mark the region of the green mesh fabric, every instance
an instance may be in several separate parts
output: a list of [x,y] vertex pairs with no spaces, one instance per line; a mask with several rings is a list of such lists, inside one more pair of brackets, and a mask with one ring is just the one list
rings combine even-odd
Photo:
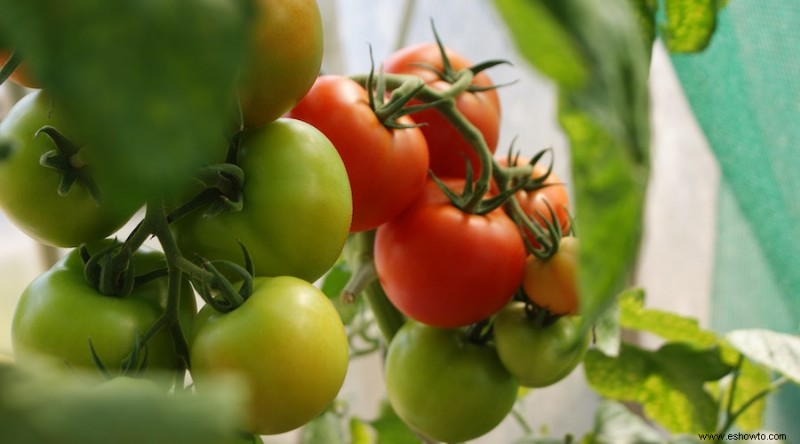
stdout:
[[[699,55],[673,56],[673,63],[695,114],[720,165],[722,176],[718,203],[715,272],[712,299],[712,327],[723,332],[739,328],[765,328],[797,334],[800,327],[800,2],[793,0],[732,0],[720,14],[718,27],[709,48]],[[795,386],[785,387],[769,402],[766,428],[788,435],[790,440],[800,440],[800,390]]]

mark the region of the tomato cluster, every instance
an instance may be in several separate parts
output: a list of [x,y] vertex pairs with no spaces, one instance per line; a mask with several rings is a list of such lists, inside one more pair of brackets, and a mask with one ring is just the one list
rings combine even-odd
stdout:
[[[415,431],[437,440],[460,442],[485,434],[506,417],[516,400],[519,386],[542,387],[561,380],[579,364],[589,342],[579,324],[576,278],[578,239],[570,235],[572,225],[566,188],[538,154],[531,162],[516,155],[495,159],[501,111],[496,88],[484,70],[503,62],[491,61],[476,65],[440,42],[403,48],[382,61],[383,70],[363,76],[318,75],[323,48],[320,12],[313,0],[257,0],[256,23],[236,93],[241,107],[241,121],[220,145],[217,153],[180,192],[142,203],[105,180],[103,163],[43,88],[20,100],[0,125],[0,207],[21,229],[42,243],[75,249],[26,288],[15,313],[12,331],[16,358],[21,362],[47,356],[75,369],[99,369],[103,375],[144,376],[167,370],[182,376],[188,370],[199,392],[214,378],[233,373],[249,388],[243,429],[256,434],[278,434],[304,425],[327,407],[340,391],[348,366],[349,344],[347,329],[331,301],[314,284],[340,259],[349,236],[372,234],[367,273],[408,323],[389,335],[385,371],[388,399],[400,417]],[[144,218],[124,240],[107,239],[145,206]],[[153,235],[164,251],[147,251],[141,244]],[[198,313],[194,295],[205,301]]]

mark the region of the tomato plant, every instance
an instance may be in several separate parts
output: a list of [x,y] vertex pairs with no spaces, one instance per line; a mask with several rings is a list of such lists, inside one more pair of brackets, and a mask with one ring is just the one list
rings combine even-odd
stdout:
[[554,384],[568,375],[581,362],[589,343],[589,335],[579,340],[580,328],[580,318],[563,316],[548,325],[537,319],[527,310],[524,302],[514,302],[502,309],[493,319],[494,342],[501,362],[523,387],[543,387]]
[[[473,147],[458,131],[452,124],[434,108],[414,113],[414,120],[419,123],[427,141],[430,154],[430,167],[434,174],[441,177],[465,177],[467,159],[471,164],[472,169],[477,176],[480,172],[481,166]],[[460,70],[470,68],[472,63],[460,54],[449,48],[444,49],[448,64],[446,68],[439,45],[432,43],[424,43],[403,48],[389,55],[383,62],[384,70],[389,73],[408,74],[419,76],[435,89],[444,91],[451,87],[447,77],[452,77]],[[489,150],[494,153],[498,142],[501,110],[497,93],[493,88],[493,83],[486,73],[480,72],[474,76],[472,85],[480,90],[462,92],[456,98],[456,108],[466,119],[480,131]]]
[[214,375],[232,374],[243,378],[250,392],[248,430],[261,434],[273,434],[285,432],[301,426],[319,414],[336,396],[343,382],[348,365],[348,342],[343,325],[334,306],[322,292],[312,285],[294,277],[255,278],[253,293],[241,306],[226,314],[217,313],[209,306],[204,307],[198,317],[191,349],[192,373],[198,385],[198,390],[202,390],[204,380]]
[[510,411],[516,400],[518,385],[501,363],[495,350],[491,347],[470,342],[466,334],[458,329],[439,329],[410,321],[397,333],[390,344],[387,353],[385,367],[385,376],[388,398],[398,415],[412,428],[433,439],[448,442],[462,442],[481,436],[496,427]]
[[[434,181],[429,180],[421,194],[410,207],[397,218],[378,228],[375,243],[375,263],[379,279],[392,303],[402,312],[411,318],[430,325],[442,327],[464,326],[487,318],[501,308],[510,300],[521,281],[526,253],[522,239],[516,226],[500,208],[483,215],[465,213],[454,206]],[[453,180],[447,184],[456,189],[463,186],[463,181]]]
[[[158,277],[135,287],[129,295],[123,297],[102,295],[85,277],[83,260],[77,248],[65,256],[56,264],[29,284],[22,294],[14,313],[12,328],[12,342],[16,361],[22,364],[44,356],[73,369],[93,371],[95,367],[89,341],[99,357],[109,370],[119,370],[122,362],[130,354],[137,339],[146,333],[163,313],[167,303],[167,280],[165,276]],[[147,371],[165,371],[177,368],[179,359],[168,330],[162,329],[146,343]],[[153,250],[140,250],[134,254],[131,265],[138,277],[166,267],[164,254]],[[188,283],[182,287],[179,304],[182,327],[188,331],[196,310],[195,299]]]
[[341,156],[348,173],[353,195],[353,219],[351,231],[356,232],[374,228],[391,219],[411,203],[424,185],[428,172],[428,157],[427,144],[420,128],[414,127],[414,122],[407,116],[398,118],[393,124],[406,127],[391,128],[386,126],[376,113],[369,95],[374,94],[347,77],[329,75],[319,77],[310,91],[288,116],[308,122],[324,133],[332,142]]
[[352,213],[351,193],[346,171],[336,150],[327,138],[309,124],[293,119],[282,118],[268,125],[244,132],[238,150],[238,163],[246,176],[242,196],[244,208],[240,211],[227,211],[212,217],[203,217],[202,210],[192,213],[173,224],[176,238],[182,250],[190,257],[197,255],[214,260],[225,260],[243,264],[240,242],[246,247],[253,260],[256,276],[293,275],[308,281],[316,280],[333,265],[339,256],[350,228]]
[[256,0],[256,19],[252,29],[250,58],[242,73],[239,97],[246,127],[253,127],[266,124],[281,116],[300,100],[312,85],[320,70],[323,51],[322,21],[316,0]]
[[523,285],[525,293],[531,301],[540,307],[545,308],[554,314],[576,314],[578,310],[578,290],[577,273],[579,246],[579,240],[574,237],[569,236],[561,238],[554,256],[544,259],[540,259],[534,256],[528,257],[524,272]]
[[[91,155],[82,147],[75,153],[67,155],[63,161],[69,171],[64,172],[43,166],[40,161],[45,154],[58,152],[56,144],[47,134],[37,132],[44,126],[53,127],[68,138],[73,136],[67,123],[58,108],[44,91],[36,91],[21,99],[9,112],[0,124],[0,142],[5,147],[0,154],[0,208],[24,232],[43,243],[63,247],[75,246],[81,243],[99,240],[119,229],[143,203],[130,198],[126,190],[116,183],[105,181],[102,175],[92,174]],[[87,181],[75,180],[65,191],[62,187],[70,174],[89,179],[96,190],[92,191]]]

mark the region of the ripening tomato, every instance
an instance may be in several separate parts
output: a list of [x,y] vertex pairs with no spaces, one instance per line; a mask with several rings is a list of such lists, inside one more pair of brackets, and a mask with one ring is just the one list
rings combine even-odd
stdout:
[[347,335],[336,309],[327,297],[316,287],[297,278],[285,276],[272,278],[256,278],[251,296],[239,307],[228,313],[218,313],[208,305],[203,308],[197,318],[191,349],[192,374],[200,391],[207,379],[215,376],[230,375],[241,377],[249,391],[249,416],[246,421],[248,431],[260,434],[274,434],[286,432],[304,425],[325,409],[338,393],[343,383],[349,360]]
[[[327,75],[319,77],[310,91],[288,115],[313,125],[329,138],[341,156],[348,173],[353,195],[353,220],[350,231],[355,232],[372,229],[393,218],[410,204],[423,187],[428,173],[428,151],[424,136],[419,128],[413,127],[394,129],[385,127],[370,106],[368,92],[356,82],[344,76]],[[413,121],[407,116],[398,119],[399,124],[414,125]]]
[[[398,217],[378,228],[375,245],[375,261],[378,277],[392,303],[404,314],[420,322],[439,327],[451,327],[468,325],[488,318],[507,303],[520,285],[525,264],[526,250],[521,236],[514,222],[499,208],[484,215],[464,213],[453,205],[434,181],[429,180],[421,194],[413,204]],[[452,180],[447,182],[451,189],[463,189],[464,180]]]
[[270,123],[287,111],[301,99],[312,85],[320,70],[323,52],[323,37],[322,20],[316,0],[256,0],[256,17],[252,32],[250,58],[242,73],[239,96],[246,128],[251,128]]
[[[412,114],[414,121],[423,125],[421,129],[427,141],[430,154],[430,169],[439,177],[466,177],[466,158],[470,162],[475,175],[479,174],[481,169],[479,160],[472,147],[450,123],[447,119],[433,108]],[[480,131],[491,153],[496,150],[499,135],[500,117],[500,104],[496,89],[491,89],[493,82],[484,71],[474,76],[472,85],[478,88],[491,88],[481,91],[465,91],[456,97],[456,108],[473,125]],[[449,88],[450,84],[427,66],[442,72],[444,67],[439,47],[434,43],[424,43],[403,48],[389,55],[383,64],[385,73],[393,73],[417,75],[433,88],[443,91]],[[469,68],[473,64],[454,50],[447,48],[446,54],[453,71]]]
[[465,332],[458,329],[440,329],[409,321],[393,338],[388,349],[385,364],[385,376],[388,399],[396,412],[411,428],[432,439],[452,443],[462,442],[482,436],[496,427],[510,412],[517,398],[518,384],[501,363],[494,348],[470,342]]
[[503,364],[522,386],[531,387],[543,387],[554,384],[569,375],[582,360],[589,344],[590,335],[580,338],[580,318],[571,316],[562,316],[550,325],[538,326],[526,311],[524,302],[515,302],[508,305],[495,316],[493,326],[494,341],[499,357]]
[[564,315],[569,314],[576,314],[578,310],[578,283],[577,278],[579,243],[576,237],[567,236],[560,239],[557,252],[551,257],[543,260],[532,256],[528,257],[524,272],[523,285],[524,291],[530,300],[540,307],[545,308],[554,314]]

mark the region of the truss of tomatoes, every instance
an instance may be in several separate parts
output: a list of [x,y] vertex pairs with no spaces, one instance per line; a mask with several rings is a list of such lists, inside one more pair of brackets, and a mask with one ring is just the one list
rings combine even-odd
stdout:
[[[547,259],[529,253],[546,240],[524,228],[501,206],[479,214],[458,209],[443,189],[459,194],[484,168],[471,145],[436,108],[419,109],[411,114],[385,115],[383,91],[341,75],[318,75],[322,52],[321,18],[313,0],[296,0],[280,14],[262,15],[253,38],[253,53],[237,87],[243,115],[241,130],[207,164],[234,163],[244,176],[232,189],[214,189],[215,203],[241,203],[240,210],[206,211],[202,208],[186,210],[170,224],[170,232],[184,257],[198,264],[221,260],[254,274],[250,296],[229,313],[207,304],[197,313],[187,281],[183,283],[180,322],[189,346],[189,370],[199,391],[216,376],[237,374],[248,388],[247,413],[240,428],[256,434],[280,434],[306,424],[330,404],[342,386],[348,363],[348,341],[344,325],[327,297],[312,284],[336,263],[350,234],[375,230],[374,258],[377,277],[389,300],[409,320],[388,345],[385,370],[388,398],[399,415],[411,428],[433,439],[457,443],[481,436],[499,424],[512,408],[519,386],[544,387],[565,378],[580,362],[589,342],[579,328],[576,275],[578,240],[559,233],[570,231],[569,202],[565,187],[549,169],[534,164],[532,178],[548,177],[535,189],[521,189],[511,197],[531,222],[560,234],[551,239]],[[144,205],[103,182],[90,145],[61,145],[76,134],[43,89],[24,97],[0,124],[0,207],[11,220],[37,241],[60,247],[101,246]],[[106,296],[86,281],[80,250],[76,249],[28,286],[14,315],[13,342],[19,360],[48,355],[75,368],[92,369],[99,357],[111,371],[120,371],[137,335],[157,322],[167,303],[168,285],[163,273],[121,296]],[[437,43],[406,47],[383,60],[386,73],[415,76],[434,91],[446,92],[459,72],[472,66],[462,55]],[[477,130],[490,155],[497,150],[501,107],[491,80],[482,70],[474,74],[471,86],[454,98],[455,109]],[[181,355],[165,334],[158,334],[147,343],[153,370],[180,368]],[[165,269],[168,259],[159,252],[140,250],[130,260],[136,276],[142,279]],[[259,0],[259,11],[287,6],[273,0]],[[209,191],[187,183],[186,200]],[[54,153],[58,169],[40,165]],[[456,400],[451,397],[467,384],[472,389]],[[418,107],[422,102],[410,96],[406,107]],[[273,45],[288,38],[294,42],[289,48]],[[485,199],[498,195],[497,188],[488,190]]]

